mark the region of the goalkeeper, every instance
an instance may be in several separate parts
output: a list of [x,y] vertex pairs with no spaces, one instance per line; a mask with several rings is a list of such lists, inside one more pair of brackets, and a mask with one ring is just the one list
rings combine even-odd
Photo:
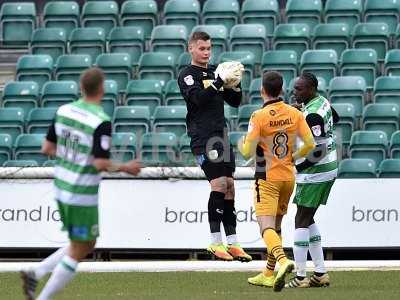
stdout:
[[[249,262],[252,258],[240,247],[236,234],[236,215],[234,201],[235,196],[233,174],[235,170],[235,158],[228,140],[224,114],[224,106],[225,102],[231,106],[236,107],[240,105],[242,94],[240,83],[243,70],[243,66],[237,62],[231,62],[220,64],[217,68],[209,64],[211,52],[211,43],[210,36],[204,32],[194,32],[189,40],[188,48],[192,58],[191,64],[185,67],[179,74],[178,81],[179,88],[187,106],[187,114],[186,121],[188,134],[191,139],[191,148],[197,162],[204,172],[210,184],[211,188],[208,204],[208,217],[211,234],[211,243],[207,250],[217,258],[228,261],[237,260]],[[223,224],[228,246],[223,245],[221,230],[221,223]]]

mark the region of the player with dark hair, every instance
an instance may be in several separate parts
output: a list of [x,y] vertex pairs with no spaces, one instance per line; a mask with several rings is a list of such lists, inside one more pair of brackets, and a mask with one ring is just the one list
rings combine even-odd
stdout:
[[[211,234],[211,244],[207,250],[219,259],[230,261],[234,259],[242,261],[250,261],[251,257],[240,247],[236,234],[236,215],[234,201],[234,185],[233,174],[235,170],[235,157],[228,141],[224,115],[224,102],[236,108],[240,105],[242,94],[240,83],[243,66],[239,63],[228,63],[220,64],[217,68],[209,63],[211,52],[211,43],[210,36],[204,32],[194,32],[190,38],[188,48],[192,58],[191,64],[184,68],[179,75],[178,82],[182,96],[185,100],[188,111],[186,121],[188,134],[191,139],[191,147],[192,151],[210,183],[211,189],[208,204],[208,217]],[[228,246],[223,245],[221,230],[221,223],[223,224],[227,240]]]
[[[261,94],[264,101],[263,107],[252,114],[250,121],[247,135],[238,145],[239,149],[244,157],[248,158],[256,154],[256,165],[254,195],[254,205],[261,235],[267,247],[268,252],[266,269],[256,276],[248,279],[249,284],[274,288],[274,291],[281,291],[285,284],[285,276],[294,269],[294,263],[287,258],[283,250],[280,234],[282,218],[286,214],[289,200],[294,189],[295,181],[293,160],[306,156],[315,147],[312,135],[302,114],[295,108],[284,103],[283,99],[279,97],[282,91],[283,79],[278,72],[268,72],[263,75]],[[294,146],[298,136],[305,144],[299,149],[294,152]],[[276,261],[281,265],[275,278],[274,273]]]
[[[306,159],[296,162],[296,168],[298,173],[296,179],[297,186],[294,201],[297,205],[297,211],[295,219],[295,230],[293,251],[297,268],[297,276],[290,280],[286,287],[293,288],[316,287],[327,286],[330,284],[328,275],[325,268],[324,263],[323,251],[321,243],[321,236],[318,227],[315,223],[314,216],[317,210],[320,205],[325,205],[328,199],[330,191],[337,175],[337,160],[336,145],[334,137],[334,125],[338,120],[338,116],[335,110],[331,106],[328,100],[317,94],[318,80],[312,73],[303,73],[296,82],[294,88],[294,94],[297,104],[301,105],[304,116],[312,132],[317,145],[313,151]],[[308,250],[315,266],[315,271],[309,280],[306,276],[306,264]]]
[[80,261],[93,251],[99,233],[98,210],[98,192],[101,179],[100,171],[107,171],[112,172],[121,171],[135,175],[140,172],[141,164],[134,160],[121,164],[110,161],[111,133],[111,123],[109,118],[104,112],[101,106],[103,95],[104,74],[99,68],[90,68],[82,74],[80,82],[83,99],[62,106],[57,110],[55,118],[49,129],[41,150],[46,155],[56,157],[56,162],[54,170],[54,183],[55,197],[63,226],[63,230],[67,231],[70,241],[68,245],[59,249],[32,269],[21,272],[23,283],[23,290],[28,300],[35,299],[35,291],[38,281],[51,272],[50,277],[37,299],[42,300],[50,299],[73,279]]

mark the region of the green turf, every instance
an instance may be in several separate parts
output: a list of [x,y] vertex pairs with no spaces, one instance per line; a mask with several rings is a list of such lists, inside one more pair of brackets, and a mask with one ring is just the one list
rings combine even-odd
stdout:
[[[274,293],[271,289],[252,286],[248,285],[246,280],[249,275],[254,275],[254,273],[232,272],[188,272],[166,273],[80,273],[73,281],[56,299],[82,299],[86,300],[93,299],[185,299],[195,300],[214,299],[222,300],[227,299],[295,299],[319,300],[326,299],[354,299],[358,300],[371,299],[377,300],[388,299],[400,299],[400,271],[372,271],[370,272],[331,272],[331,287],[327,288],[299,289],[285,289],[280,293]],[[20,288],[19,274],[13,273],[0,273],[0,299],[23,299]]]

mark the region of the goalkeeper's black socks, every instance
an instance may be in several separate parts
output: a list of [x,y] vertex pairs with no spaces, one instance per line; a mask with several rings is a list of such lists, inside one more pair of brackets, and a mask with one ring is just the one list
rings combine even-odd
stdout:
[[210,194],[208,205],[208,218],[210,226],[210,229],[211,233],[221,232],[221,223],[223,219],[224,211],[225,194],[221,192],[212,191]]

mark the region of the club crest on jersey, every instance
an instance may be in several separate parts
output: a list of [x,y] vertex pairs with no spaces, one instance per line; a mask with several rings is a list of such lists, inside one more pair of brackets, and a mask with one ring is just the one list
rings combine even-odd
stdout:
[[272,110],[270,110],[269,113],[271,116],[275,116],[276,115],[276,111]]
[[320,125],[314,125],[316,126],[312,126],[311,129],[315,137],[316,136],[318,137],[321,136],[322,132],[321,127]]
[[184,77],[184,82],[185,80],[186,85],[190,86],[194,84],[194,80],[192,75],[187,75],[189,76]]

